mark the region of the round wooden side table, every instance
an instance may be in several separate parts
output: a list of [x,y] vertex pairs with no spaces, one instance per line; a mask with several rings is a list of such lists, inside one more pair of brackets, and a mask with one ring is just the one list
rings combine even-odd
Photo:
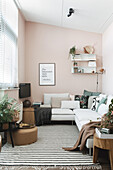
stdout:
[[93,151],[93,163],[96,163],[97,161],[99,148],[109,150],[109,154],[111,169],[113,170],[113,139],[106,139],[98,138],[96,134],[96,132],[94,136]]

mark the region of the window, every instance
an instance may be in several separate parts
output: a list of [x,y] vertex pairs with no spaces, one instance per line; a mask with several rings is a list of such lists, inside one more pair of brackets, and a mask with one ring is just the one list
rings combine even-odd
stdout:
[[13,0],[0,0],[0,87],[4,88],[5,87],[16,87],[18,83],[18,60],[17,49],[18,31],[18,10]]

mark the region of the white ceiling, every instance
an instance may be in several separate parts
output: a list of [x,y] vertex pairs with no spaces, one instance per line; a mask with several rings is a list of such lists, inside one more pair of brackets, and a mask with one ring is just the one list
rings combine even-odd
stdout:
[[[26,20],[29,21],[47,24],[63,27],[77,29],[92,32],[102,33],[113,21],[113,0],[17,0],[19,3],[20,8]],[[67,17],[68,12],[70,8],[74,8],[75,12],[71,17]]]

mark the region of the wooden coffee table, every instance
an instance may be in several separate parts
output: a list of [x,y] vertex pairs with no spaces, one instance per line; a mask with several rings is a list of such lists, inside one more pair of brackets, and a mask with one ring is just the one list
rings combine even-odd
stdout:
[[96,163],[97,161],[99,148],[109,150],[109,157],[110,159],[111,169],[113,169],[113,139],[102,139],[97,137],[96,132],[94,136],[93,151],[93,163]]

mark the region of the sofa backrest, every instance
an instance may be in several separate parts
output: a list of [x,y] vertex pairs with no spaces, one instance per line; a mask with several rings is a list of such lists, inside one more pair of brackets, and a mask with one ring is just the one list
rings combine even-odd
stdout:
[[51,98],[53,97],[57,97],[68,98],[69,97],[69,93],[44,93],[44,105],[51,105]]

